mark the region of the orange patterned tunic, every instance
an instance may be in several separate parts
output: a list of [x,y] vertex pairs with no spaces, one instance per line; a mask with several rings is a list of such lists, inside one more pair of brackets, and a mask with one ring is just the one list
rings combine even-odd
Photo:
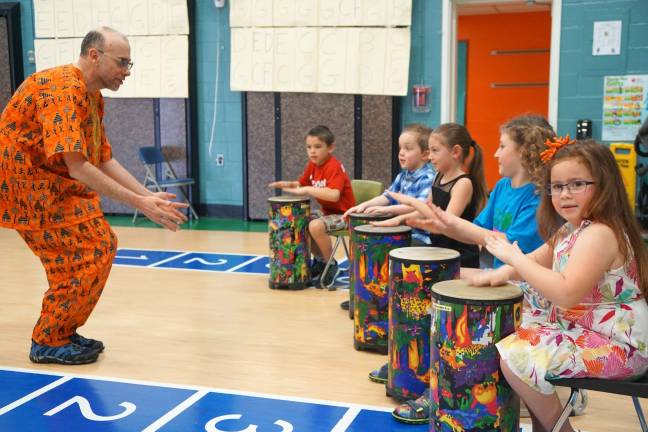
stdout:
[[37,230],[70,226],[101,215],[99,194],[71,177],[62,156],[66,152],[80,152],[96,167],[112,158],[112,151],[102,123],[104,106],[101,92],[89,93],[82,78],[81,70],[72,65],[64,65],[33,74],[24,81],[11,98],[0,117],[0,226],[20,230]]

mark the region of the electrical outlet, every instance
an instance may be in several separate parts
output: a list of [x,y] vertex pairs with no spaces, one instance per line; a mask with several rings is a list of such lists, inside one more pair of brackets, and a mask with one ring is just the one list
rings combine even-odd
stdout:
[[217,154],[216,157],[216,165],[219,166],[223,166],[224,164],[224,155],[222,154]]

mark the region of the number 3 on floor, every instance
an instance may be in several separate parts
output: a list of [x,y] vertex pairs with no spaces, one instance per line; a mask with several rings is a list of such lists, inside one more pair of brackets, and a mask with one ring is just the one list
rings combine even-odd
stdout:
[[[237,414],[230,414],[217,417],[210,420],[205,426],[205,432],[226,432],[218,429],[217,425],[221,422],[228,420],[240,420],[243,415]],[[293,428],[292,424],[283,420],[278,420],[273,423],[282,428],[280,432],[292,432]],[[257,425],[250,424],[247,428],[236,432],[257,432]]]

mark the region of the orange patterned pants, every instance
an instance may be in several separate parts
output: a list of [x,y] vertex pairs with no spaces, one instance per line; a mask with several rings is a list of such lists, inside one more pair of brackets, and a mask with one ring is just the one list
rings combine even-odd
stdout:
[[117,239],[106,220],[102,216],[72,226],[38,231],[17,231],[44,266],[50,288],[44,294],[40,316],[34,328],[32,338],[37,343],[52,346],[60,346],[69,343],[69,338],[77,329],[85,323],[98,301],[107,280],[117,249]]

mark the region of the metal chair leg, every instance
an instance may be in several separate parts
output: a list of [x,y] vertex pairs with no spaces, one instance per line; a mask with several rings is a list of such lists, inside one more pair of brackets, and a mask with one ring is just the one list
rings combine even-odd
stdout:
[[583,415],[586,408],[588,404],[589,399],[587,390],[579,389],[579,398],[575,402],[573,408],[573,412],[574,416],[578,416]]
[[189,193],[185,192],[184,187],[178,187],[178,188],[182,194],[186,201],[189,205],[189,208],[191,213],[196,220],[200,219],[199,218],[192,205],[189,199],[188,194]]
[[561,413],[554,426],[551,430],[551,432],[559,432],[565,422],[568,418],[573,409],[573,407],[576,402],[579,393],[579,389],[575,388],[571,388],[571,393]]
[[348,247],[345,240],[344,241],[344,237],[340,237],[345,251],[345,253],[347,260],[347,265],[351,265],[349,252]]
[[[337,249],[342,238],[341,236],[336,236],[336,240],[332,249],[331,255],[327,262],[325,267],[320,277],[320,288],[325,289],[330,289],[334,286],[335,282],[335,277],[329,286],[324,284],[323,280],[323,276],[326,274],[334,259]],[[345,249],[346,251],[346,244]]]
[[633,403],[638,417],[642,432],[648,432],[648,428],[643,412],[642,408],[637,397],[632,397]]

